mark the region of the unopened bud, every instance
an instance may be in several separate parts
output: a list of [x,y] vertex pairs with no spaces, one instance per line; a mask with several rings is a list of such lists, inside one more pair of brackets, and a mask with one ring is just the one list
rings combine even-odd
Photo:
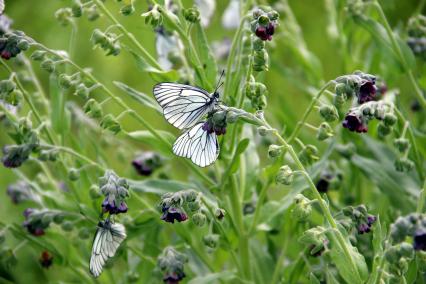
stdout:
[[269,158],[274,158],[280,156],[282,152],[282,148],[284,147],[276,145],[273,144],[269,146],[268,153]]
[[55,62],[50,59],[45,59],[41,64],[41,68],[45,70],[50,73],[54,72],[55,68]]
[[257,127],[259,128],[257,129],[260,136],[266,136],[268,132],[268,128],[264,126],[259,126],[261,127]]
[[317,138],[320,142],[321,141],[325,140],[333,136],[333,131],[331,127],[328,123],[324,122],[319,126],[317,134]]
[[390,127],[394,125],[397,121],[397,118],[394,114],[390,113],[386,113],[384,117],[383,121],[385,125]]
[[384,137],[390,134],[392,129],[384,123],[379,123],[378,126],[377,130],[378,132],[379,137]]
[[408,140],[409,139],[403,138],[398,138],[394,140],[394,145],[398,150],[401,153],[403,153],[409,148],[410,144]]
[[200,213],[196,213],[192,216],[192,220],[194,224],[200,227],[204,226],[204,225],[206,222],[206,215],[202,214],[204,213],[198,212]]
[[321,116],[325,121],[330,122],[337,120],[339,117],[338,112],[335,106],[331,105],[322,105],[319,110],[319,112]]
[[292,212],[293,217],[300,222],[304,222],[310,215],[312,211],[312,206],[311,208],[310,200],[301,194],[297,194],[294,200],[295,202],[295,206]]
[[289,185],[291,185],[294,179],[294,174],[292,170],[288,165],[281,166],[276,176],[276,182],[280,184]]
[[68,178],[72,181],[77,181],[80,177],[80,172],[79,170],[75,168],[71,168],[68,172]]
[[30,57],[32,59],[35,61],[40,61],[44,60],[46,53],[46,51],[38,50],[37,50],[33,52]]
[[219,242],[219,240],[220,236],[216,234],[210,234],[203,237],[203,242],[207,247],[212,248],[216,248]]
[[215,210],[215,214],[214,212],[216,218],[220,220],[222,220],[224,218],[225,214],[226,213],[224,209],[218,208],[216,208]]
[[65,232],[69,232],[73,230],[74,226],[74,224],[70,221],[66,221],[64,222],[63,222],[61,226],[62,230],[67,231]]

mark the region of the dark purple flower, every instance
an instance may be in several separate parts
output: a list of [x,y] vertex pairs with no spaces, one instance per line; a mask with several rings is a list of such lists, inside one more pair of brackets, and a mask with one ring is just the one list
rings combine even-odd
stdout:
[[328,191],[330,185],[330,181],[333,179],[333,175],[329,172],[327,171],[322,174],[321,175],[320,179],[318,180],[316,184],[316,189],[317,187],[318,191],[324,193]]
[[420,228],[416,230],[413,237],[413,246],[415,250],[419,250],[426,251],[426,229],[424,228]]
[[358,103],[361,104],[370,101],[374,100],[377,90],[377,88],[374,81],[370,81],[366,80],[367,81],[363,82],[361,86],[357,95],[358,99]]
[[207,121],[202,125],[202,129],[210,134],[214,132],[215,132],[214,129],[213,125],[209,120]]
[[38,218],[32,218],[34,213],[36,212],[36,209],[28,208],[23,212],[23,214],[26,220],[24,221],[23,225],[27,230],[29,233],[35,236],[40,236],[45,234],[44,228],[45,230],[48,226],[48,224],[43,224],[43,222]]
[[363,223],[359,225],[358,228],[358,233],[361,234],[367,233],[371,231],[371,227],[367,224]]
[[43,251],[41,255],[39,260],[40,264],[42,267],[47,269],[48,268],[53,264],[53,256],[47,251]]
[[1,51],[0,55],[2,58],[7,60],[11,58],[12,57],[12,53],[8,50],[4,50],[2,51]]
[[188,216],[184,213],[182,209],[174,207],[163,207],[162,212],[163,210],[163,215],[161,216],[161,220],[164,220],[165,222],[174,223],[175,220],[179,222],[182,222],[188,219]]
[[169,284],[178,284],[185,276],[184,272],[177,273],[175,272],[169,272],[168,274],[167,272],[163,278],[164,283]]
[[215,131],[216,135],[224,135],[226,132],[226,127],[222,127],[216,126],[214,128],[214,133]]
[[153,172],[154,170],[162,166],[161,158],[157,153],[153,152],[144,152],[136,157],[132,162],[132,164],[135,169],[140,175],[145,176],[150,176]]
[[116,201],[114,198],[106,197],[103,202],[102,205],[102,209],[104,213],[115,214],[126,213],[128,210],[127,204],[123,201],[119,202],[119,206],[116,206]]
[[342,124],[344,128],[346,128],[351,131],[360,133],[364,133],[368,131],[367,125],[363,122],[362,118],[355,114],[350,112],[345,117],[345,119]]
[[272,40],[272,36],[268,34],[267,29],[266,27],[259,25],[256,29],[255,33],[257,37],[264,41],[269,40],[269,41]]
[[367,218],[367,224],[370,226],[372,226],[375,222],[377,220],[376,216],[372,215],[369,215]]

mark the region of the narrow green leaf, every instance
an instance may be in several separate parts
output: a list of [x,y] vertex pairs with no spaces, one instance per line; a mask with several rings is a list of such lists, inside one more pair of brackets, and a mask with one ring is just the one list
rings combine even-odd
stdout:
[[158,103],[151,97],[144,93],[140,92],[121,82],[115,81],[114,80],[114,85],[125,92],[129,95],[134,99],[143,105],[155,110],[160,113],[162,113],[162,110]]
[[311,272],[309,276],[309,278],[310,284],[320,284],[320,282],[315,275]]
[[236,278],[235,273],[235,272],[227,270],[224,271],[216,273],[211,273],[191,279],[188,283],[189,284],[193,284],[204,283],[209,284],[218,283],[219,280],[226,281],[231,281]]
[[[171,156],[172,152],[170,147],[166,145],[156,137],[150,132],[146,130],[142,130],[138,131],[128,132],[127,135],[135,140],[146,144],[149,145],[154,148],[160,152],[164,155]],[[168,141],[170,141],[169,142],[171,146],[174,140],[175,140],[175,136],[169,132],[159,130],[161,131],[157,131],[160,135]]]
[[193,188],[195,187],[190,184],[172,180],[154,179],[148,179],[150,180],[139,181],[129,180],[129,184],[132,190],[139,192],[152,193],[161,195],[168,192],[175,192],[186,189]]
[[68,132],[70,128],[70,113],[66,110],[65,105],[66,100],[65,95],[58,85],[57,77],[55,74],[51,74],[49,78],[50,96],[51,108],[50,115],[52,127],[54,131],[62,135]]
[[236,151],[236,155],[239,155],[243,153],[247,148],[249,144],[250,140],[251,139],[246,138],[242,140],[241,140],[238,145]]

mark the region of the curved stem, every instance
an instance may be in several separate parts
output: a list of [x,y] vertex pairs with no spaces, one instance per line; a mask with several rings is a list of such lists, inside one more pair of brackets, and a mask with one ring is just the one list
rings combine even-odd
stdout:
[[421,190],[417,206],[417,213],[423,213],[425,201],[426,199],[426,181],[425,179],[423,186],[422,190]]

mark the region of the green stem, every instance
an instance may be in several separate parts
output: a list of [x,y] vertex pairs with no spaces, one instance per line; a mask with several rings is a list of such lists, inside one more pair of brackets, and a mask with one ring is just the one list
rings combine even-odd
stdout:
[[120,23],[111,13],[105,6],[102,2],[101,0],[93,0],[93,1],[96,5],[117,27],[139,50],[142,54],[146,61],[154,67],[159,70],[162,70],[161,66],[158,63],[141,44],[136,40],[135,36],[131,33],[122,25]]
[[388,22],[385,14],[381,6],[377,0],[372,4],[376,9],[379,15],[382,20],[387,33],[391,41],[392,47],[394,51],[397,55],[405,70],[407,71],[409,79],[421,105],[426,109],[426,99],[423,94],[408,64],[404,57],[400,47],[392,30]]
[[422,190],[421,190],[417,206],[417,213],[423,213],[425,201],[426,199],[426,181],[425,179],[423,186]]
[[248,232],[248,234],[253,234],[260,216],[261,209],[264,203],[265,198],[267,193],[267,189],[269,188],[270,182],[268,181],[262,188],[255,206],[255,211],[252,224]]

